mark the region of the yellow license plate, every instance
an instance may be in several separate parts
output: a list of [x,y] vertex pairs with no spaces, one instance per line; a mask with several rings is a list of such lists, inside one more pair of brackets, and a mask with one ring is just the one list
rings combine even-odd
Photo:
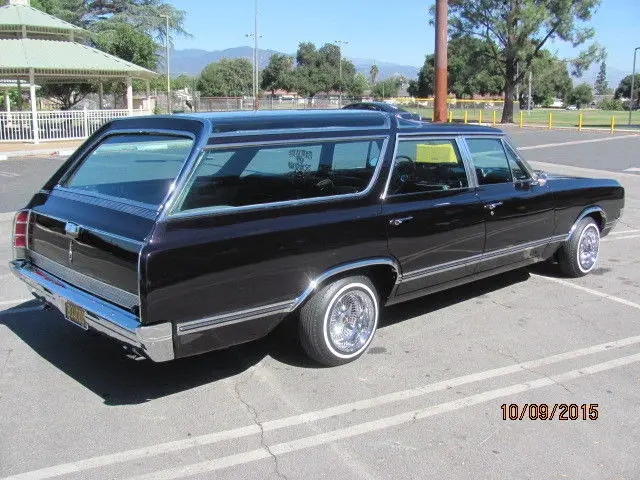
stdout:
[[86,311],[79,306],[70,302],[65,302],[65,318],[70,321],[84,329],[88,329],[88,325],[86,319]]

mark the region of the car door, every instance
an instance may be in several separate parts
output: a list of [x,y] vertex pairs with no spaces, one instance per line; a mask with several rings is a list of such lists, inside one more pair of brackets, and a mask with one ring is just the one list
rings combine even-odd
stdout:
[[486,228],[486,239],[483,259],[477,271],[484,271],[520,263],[526,264],[540,257],[545,247],[552,239],[554,228],[554,207],[552,193],[548,187],[535,179],[533,173],[501,137],[466,137],[465,142],[472,161],[478,184],[478,196],[483,205]]
[[389,249],[401,264],[402,278],[395,295],[399,297],[414,296],[417,292],[472,274],[483,249],[485,233],[483,207],[476,194],[471,169],[463,160],[457,138],[428,138],[401,138],[400,136],[383,204],[383,213],[387,224]]

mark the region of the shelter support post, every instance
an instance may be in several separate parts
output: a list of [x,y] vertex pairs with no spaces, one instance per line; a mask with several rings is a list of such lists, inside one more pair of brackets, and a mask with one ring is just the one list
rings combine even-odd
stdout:
[[146,80],[146,89],[147,107],[148,113],[152,115],[153,111],[151,103],[151,98],[150,81]]
[[132,83],[132,79],[129,75],[129,77],[126,77],[126,98],[127,108],[129,115],[133,115],[133,94]]
[[11,111],[10,99],[9,92],[8,90],[5,90],[4,95],[4,99],[5,109],[8,115],[8,117]]
[[35,80],[34,69],[29,69],[30,92],[31,112],[32,116],[32,120],[33,140],[36,145],[40,142],[39,134],[37,113],[36,92]]
[[102,82],[99,82],[98,101],[98,107],[101,111],[103,108],[103,103],[104,91],[104,87]]

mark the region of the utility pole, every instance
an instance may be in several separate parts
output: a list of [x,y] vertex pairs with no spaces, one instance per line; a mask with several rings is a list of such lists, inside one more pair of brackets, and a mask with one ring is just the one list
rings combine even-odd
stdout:
[[169,25],[169,15],[160,15],[160,17],[165,18],[166,22],[165,38],[166,42],[166,64],[167,86],[167,104],[168,114],[172,114],[171,86],[170,71],[170,48]]
[[634,50],[633,65],[631,81],[630,101],[629,110],[629,117],[628,124],[631,125],[632,121],[632,113],[634,106],[634,98],[635,76],[636,54],[640,47],[636,47]]
[[334,44],[335,43],[338,47],[339,51],[339,80],[340,84],[339,99],[339,106],[342,106],[343,82],[342,84],[342,55],[341,50],[343,45],[346,45],[350,42],[346,41],[340,40],[335,40]]
[[447,68],[447,46],[448,38],[447,34],[448,16],[448,0],[436,0],[436,18],[435,41],[435,62],[436,66],[435,79],[434,122],[447,122],[447,97],[448,91]]
[[254,32],[251,34],[245,34],[245,37],[249,38],[253,37],[254,41],[253,52],[252,87],[252,91],[254,110],[259,110],[259,76],[258,53],[258,0],[254,0]]

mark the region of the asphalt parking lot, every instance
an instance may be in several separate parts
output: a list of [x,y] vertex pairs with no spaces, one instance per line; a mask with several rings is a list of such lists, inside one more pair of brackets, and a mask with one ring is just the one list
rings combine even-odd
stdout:
[[[640,137],[582,132],[509,129],[511,137],[534,167],[562,174],[609,177],[619,180],[626,189],[625,215],[612,234],[603,240],[598,268],[589,277],[565,280],[553,265],[538,265],[389,308],[368,353],[355,363],[328,370],[309,364],[286,325],[262,341],[162,365],[125,358],[117,345],[72,326],[53,311],[42,311],[28,296],[27,289],[11,276],[5,262],[0,263],[0,477],[18,479],[140,479],[335,478],[382,479],[393,478],[640,479],[640,254]],[[0,213],[0,258],[10,259],[9,239],[12,215],[64,159],[56,158],[29,158],[0,162]],[[577,404],[579,420],[539,419],[503,420],[503,405],[538,405]],[[598,419],[582,420],[582,405],[597,404]]]

